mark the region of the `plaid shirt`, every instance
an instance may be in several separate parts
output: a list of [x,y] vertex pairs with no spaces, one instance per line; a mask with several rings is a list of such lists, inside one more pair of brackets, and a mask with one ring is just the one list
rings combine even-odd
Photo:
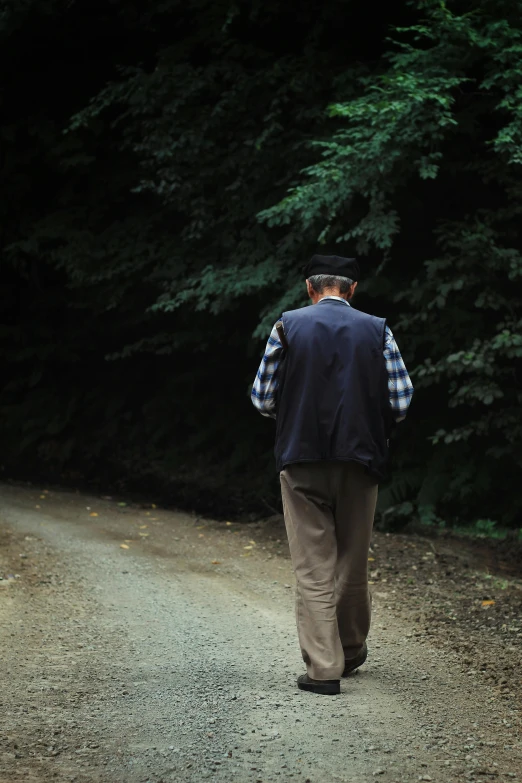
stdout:
[[[252,402],[262,415],[275,418],[276,397],[278,385],[278,372],[282,350],[282,345],[274,325],[268,341],[267,346],[253,385],[251,396]],[[405,418],[413,393],[413,386],[391,330],[386,325],[385,334],[384,355],[388,377],[389,400],[395,420],[399,422]],[[340,297],[332,296],[323,299],[339,299],[350,306],[348,302]]]

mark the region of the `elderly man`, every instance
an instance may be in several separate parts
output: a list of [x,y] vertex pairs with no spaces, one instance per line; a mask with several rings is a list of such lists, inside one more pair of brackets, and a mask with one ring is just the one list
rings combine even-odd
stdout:
[[355,259],[315,255],[304,269],[307,291],[313,306],[285,312],[272,331],[252,391],[252,402],[262,414],[277,419],[275,453],[280,478],[286,529],[297,583],[296,612],[299,641],[307,672],[298,678],[298,688],[321,694],[339,694],[340,680],[363,664],[367,657],[366,638],[370,627],[371,599],[368,588],[367,565],[379,480],[385,476],[390,428],[405,417],[414,390],[397,346],[385,320],[358,311],[350,305],[359,277],[359,265]]

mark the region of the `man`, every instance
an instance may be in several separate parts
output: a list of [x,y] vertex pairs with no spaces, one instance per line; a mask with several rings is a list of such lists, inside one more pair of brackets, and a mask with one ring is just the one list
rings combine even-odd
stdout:
[[299,641],[308,672],[298,678],[298,688],[321,694],[339,694],[340,680],[363,664],[367,657],[366,638],[370,627],[371,603],[367,578],[367,561],[377,497],[378,481],[385,476],[390,428],[405,417],[414,390],[397,346],[385,320],[362,313],[349,305],[359,278],[359,265],[355,259],[315,255],[304,269],[308,294],[314,306],[285,312],[272,331],[252,391],[252,402],[262,414],[277,419],[275,453],[281,482],[284,516],[297,584],[296,612]]

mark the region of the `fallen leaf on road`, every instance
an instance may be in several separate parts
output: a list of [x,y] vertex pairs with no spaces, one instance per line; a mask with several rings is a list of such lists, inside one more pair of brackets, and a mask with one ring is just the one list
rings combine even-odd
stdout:
[[151,503],[151,508],[156,509],[157,507],[157,505],[153,503],[152,505]]
[[214,561],[211,561],[211,564],[217,565],[215,564],[221,564],[221,561],[216,560],[212,560]]
[[41,496],[40,494],[40,499],[46,499],[46,495],[42,494]]
[[40,509],[42,507],[40,505],[36,505],[35,507],[36,509]]
[[368,557],[368,561],[370,561],[370,562],[375,560],[376,559],[372,557]]
[[120,548],[125,549],[129,549],[129,546],[126,544],[120,544]]
[[252,540],[250,540],[249,543],[253,545],[256,545],[256,542]]
[[205,537],[204,534],[200,533],[198,535],[199,538],[203,538]]
[[148,527],[148,525],[140,525],[140,527],[139,525],[140,529],[144,529]]
[[92,517],[97,517],[100,515],[96,512],[91,512],[89,516]]
[[496,601],[492,600],[483,600],[482,602],[482,606],[484,607],[494,605]]
[[253,547],[250,545],[246,546],[244,546],[244,549],[247,550],[251,550]]
[[149,533],[145,533],[141,532],[138,534],[142,537],[146,537],[149,536]]
[[229,521],[228,520],[225,524],[227,525],[225,526],[232,526],[233,523]]
[[125,502],[119,502],[118,505],[120,507],[126,507],[127,505],[127,503]]

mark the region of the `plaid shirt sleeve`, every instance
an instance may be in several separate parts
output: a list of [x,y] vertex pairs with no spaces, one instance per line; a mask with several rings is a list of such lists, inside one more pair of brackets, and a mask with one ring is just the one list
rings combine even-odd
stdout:
[[384,354],[388,376],[388,384],[390,405],[396,422],[402,421],[406,416],[414,391],[412,383],[393,335],[390,329],[386,325],[385,336]]
[[276,419],[275,407],[276,409],[276,396],[278,384],[278,372],[282,351],[283,349],[275,325],[268,340],[263,358],[260,365],[252,388],[251,397],[252,402],[257,409],[262,415]]

